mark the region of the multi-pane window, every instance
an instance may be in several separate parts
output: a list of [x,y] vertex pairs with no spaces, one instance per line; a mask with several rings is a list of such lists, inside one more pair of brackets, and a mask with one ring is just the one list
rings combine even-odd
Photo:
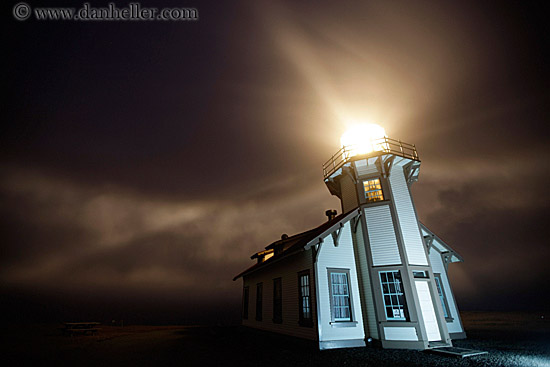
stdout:
[[448,303],[445,295],[441,279],[441,274],[437,273],[434,273],[434,276],[435,282],[439,297],[440,298],[444,314],[444,317],[448,320],[452,320],[452,318],[450,314],[449,309]]
[[299,281],[299,321],[300,325],[307,326],[311,326],[312,324],[311,296],[310,291],[310,277],[309,270],[299,273],[298,277]]
[[349,279],[349,272],[346,270],[329,270],[331,301],[332,318],[334,322],[348,321],[352,321],[350,298]]
[[243,319],[248,319],[249,301],[249,287],[247,286],[248,287],[244,287],[243,292],[243,316],[242,314]]
[[262,308],[263,288],[263,283],[258,283],[256,289],[256,320],[258,321],[262,321]]
[[384,200],[380,179],[376,178],[376,179],[365,180],[363,183],[364,187],[365,197],[367,202],[371,202],[380,201]]
[[407,316],[407,312],[401,277],[399,271],[382,271],[380,274],[380,279],[386,315],[387,320],[406,320]]
[[273,323],[282,323],[282,278],[277,278],[273,280]]

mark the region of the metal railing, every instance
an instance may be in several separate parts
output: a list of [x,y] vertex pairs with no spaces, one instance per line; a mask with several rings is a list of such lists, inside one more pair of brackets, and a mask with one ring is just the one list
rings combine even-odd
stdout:
[[385,137],[379,139],[373,140],[366,146],[368,151],[369,152],[365,152],[365,145],[356,146],[356,145],[344,146],[331,157],[323,166],[323,171],[324,179],[330,176],[348,162],[352,160],[356,160],[360,158],[371,157],[389,153],[419,161],[418,153],[414,144],[405,143],[401,141]]

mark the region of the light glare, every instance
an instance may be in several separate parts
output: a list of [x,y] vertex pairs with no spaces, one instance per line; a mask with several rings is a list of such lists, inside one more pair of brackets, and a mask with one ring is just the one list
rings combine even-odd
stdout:
[[341,146],[346,148],[346,154],[349,156],[367,154],[371,152],[384,150],[384,142],[379,140],[387,136],[383,127],[376,124],[362,124],[353,126],[346,131],[341,137]]

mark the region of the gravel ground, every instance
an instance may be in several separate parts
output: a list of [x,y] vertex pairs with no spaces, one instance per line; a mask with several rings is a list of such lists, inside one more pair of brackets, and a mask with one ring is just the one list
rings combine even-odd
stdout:
[[469,339],[455,341],[454,346],[489,351],[488,355],[461,359],[436,355],[420,351],[394,350],[385,350],[375,347],[320,351],[310,342],[236,326],[214,327],[154,327],[148,326],[104,327],[97,336],[85,336],[69,337],[61,335],[58,326],[46,325],[5,330],[2,345],[5,349],[2,359],[16,365],[62,365],[95,366],[99,365],[134,366],[176,365],[185,366],[408,366],[550,366],[550,322],[540,314],[510,313],[463,313],[463,319]]

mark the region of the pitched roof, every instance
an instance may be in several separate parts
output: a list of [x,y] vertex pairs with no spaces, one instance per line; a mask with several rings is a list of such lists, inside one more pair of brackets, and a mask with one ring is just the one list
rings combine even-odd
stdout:
[[461,255],[460,255],[446,243],[442,240],[424,225],[425,224],[420,223],[421,228],[423,237],[428,240],[428,247],[432,246],[441,253],[448,253],[450,254],[449,258],[450,262],[462,262],[464,261]]
[[[278,240],[266,246],[266,250],[272,249],[280,245],[285,249],[281,253],[274,256],[261,263],[257,263],[235,276],[233,280],[237,279],[252,272],[270,265],[284,258],[304,250],[306,245],[317,237],[319,237],[325,232],[342,221],[348,219],[353,212],[357,212],[357,208],[345,213],[341,214],[317,227],[307,231],[293,235],[283,239]],[[254,255],[258,255],[261,251],[251,256],[253,258],[258,257]]]

